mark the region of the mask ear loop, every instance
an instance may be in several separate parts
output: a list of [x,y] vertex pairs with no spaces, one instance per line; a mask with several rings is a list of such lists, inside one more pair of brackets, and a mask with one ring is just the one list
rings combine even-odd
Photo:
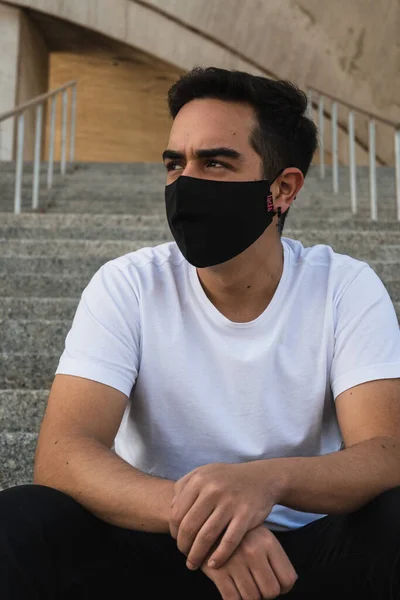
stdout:
[[277,209],[278,218],[278,222],[276,226],[278,228],[278,232],[281,234],[283,230],[283,220],[282,216],[281,209],[279,206]]
[[[278,222],[276,226],[278,228],[278,232],[281,234],[283,231],[283,219],[281,209],[279,206],[277,209],[278,218]],[[279,176],[284,172],[286,168],[290,168],[289,167],[285,167],[280,170],[272,181],[270,185],[272,185]]]

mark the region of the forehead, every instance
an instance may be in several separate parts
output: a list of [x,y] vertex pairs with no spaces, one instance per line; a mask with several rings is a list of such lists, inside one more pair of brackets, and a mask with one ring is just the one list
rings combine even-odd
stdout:
[[168,146],[172,148],[192,143],[199,148],[204,144],[208,147],[225,145],[234,142],[238,144],[248,144],[249,135],[256,122],[254,111],[250,105],[207,98],[193,100],[182,107],[175,119],[171,129]]

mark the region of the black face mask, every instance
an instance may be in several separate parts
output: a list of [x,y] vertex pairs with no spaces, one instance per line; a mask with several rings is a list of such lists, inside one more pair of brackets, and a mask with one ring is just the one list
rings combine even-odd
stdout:
[[180,175],[172,184],[166,186],[165,193],[167,218],[171,232],[180,250],[188,262],[197,267],[203,268],[220,264],[235,257],[254,243],[264,232],[271,223],[275,215],[269,180],[249,181],[218,181],[189,177]]

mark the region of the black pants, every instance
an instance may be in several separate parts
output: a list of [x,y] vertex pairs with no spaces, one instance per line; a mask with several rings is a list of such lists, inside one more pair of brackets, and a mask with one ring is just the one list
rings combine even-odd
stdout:
[[[138,532],[110,525],[94,516],[68,495],[49,487],[34,485],[12,487],[0,493],[0,597],[6,600],[88,600],[115,599],[121,594],[133,599],[216,600],[221,598],[215,584],[200,571],[190,572],[185,565],[186,557],[177,550],[176,542],[170,535]],[[292,591],[286,595],[287,600],[296,600],[314,598],[320,600],[356,600],[400,600],[400,487],[383,494],[355,513],[343,516],[328,516],[294,531],[276,534],[297,571],[299,577]]]

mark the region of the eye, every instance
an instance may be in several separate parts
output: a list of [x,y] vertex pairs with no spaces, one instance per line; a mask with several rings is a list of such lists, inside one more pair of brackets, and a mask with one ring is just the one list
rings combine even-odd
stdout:
[[166,166],[166,170],[169,171],[176,170],[173,167],[178,164],[177,161],[173,161],[169,162],[169,163],[164,166]]
[[226,166],[226,165],[218,161],[214,160],[209,160],[207,164],[208,164],[212,163],[217,164],[225,168]]

